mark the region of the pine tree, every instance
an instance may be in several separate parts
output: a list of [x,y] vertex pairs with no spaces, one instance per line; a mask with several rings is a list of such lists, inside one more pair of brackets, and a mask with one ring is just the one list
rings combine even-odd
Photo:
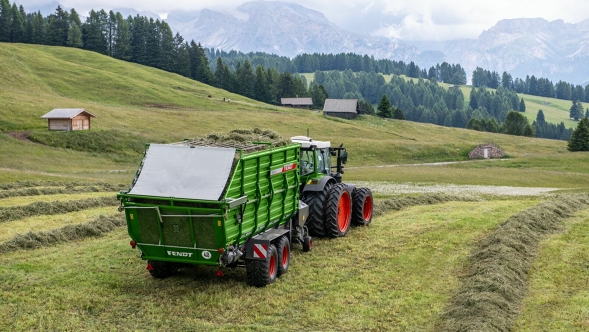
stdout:
[[505,122],[503,124],[502,128],[502,132],[507,134],[519,136],[523,136],[534,137],[534,131],[533,127],[529,124],[528,119],[522,114],[518,112],[513,111],[509,111],[506,116]]
[[10,41],[10,34],[12,26],[12,22],[11,7],[9,0],[0,0],[0,42],[6,42]]
[[12,21],[12,25],[10,33],[10,42],[18,43],[24,41],[25,33],[25,25],[24,18],[21,12],[15,4],[13,4],[11,10]]
[[542,124],[546,123],[544,114],[542,110],[539,110],[536,118],[536,122],[540,123],[538,124]]
[[583,111],[583,107],[581,103],[575,100],[573,100],[572,105],[570,109],[570,115],[569,117],[574,119],[576,121],[583,117],[584,113]]
[[269,88],[267,84],[265,70],[260,64],[256,68],[255,79],[254,83],[253,90],[254,99],[265,102],[269,102],[270,100],[269,92]]
[[399,108],[395,106],[393,106],[392,109],[392,115],[393,119],[401,120],[405,120],[405,116],[402,110]]
[[577,151],[589,151],[589,119],[583,118],[578,124],[576,128],[571,136],[567,146],[567,149],[572,152]]
[[386,95],[383,94],[383,95],[379,104],[377,108],[377,115],[384,118],[391,118],[392,116],[391,104]]
[[524,101],[522,97],[521,100],[519,104],[519,111],[521,112],[525,112],[526,110],[525,102]]
[[83,46],[82,37],[82,33],[80,27],[74,22],[72,22],[68,32],[67,46],[72,47],[78,48],[82,48]]

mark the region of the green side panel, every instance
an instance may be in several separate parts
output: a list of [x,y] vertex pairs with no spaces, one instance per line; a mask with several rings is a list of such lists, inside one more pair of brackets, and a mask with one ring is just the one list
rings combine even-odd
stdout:
[[163,221],[162,233],[163,237],[163,244],[173,246],[192,247],[193,245],[190,227],[190,221],[189,217],[166,217],[166,215],[188,215],[187,211],[179,210],[175,210],[161,209],[160,211]]
[[157,208],[152,209],[150,208],[140,208],[135,210],[136,212],[136,216],[139,228],[139,232],[138,236],[139,242],[151,244],[159,244],[160,229],[159,228],[160,220],[158,214]]
[[198,248],[216,248],[225,247],[224,241],[222,239],[219,244],[216,239],[215,232],[215,219],[222,222],[222,218],[193,218],[194,232],[195,241]]
[[[225,228],[225,232],[228,243],[238,242],[242,243],[250,237],[255,235],[278,223],[283,224],[292,216],[298,206],[293,203],[298,201],[299,183],[297,178],[300,149],[298,144],[287,146],[245,155],[239,161],[233,174],[225,197],[235,199],[239,198],[246,194],[249,202],[230,215]],[[242,223],[238,224],[233,216],[236,212],[239,216],[243,212]],[[298,166],[293,169],[284,169],[282,167],[294,164]],[[272,170],[275,174],[271,175]]]

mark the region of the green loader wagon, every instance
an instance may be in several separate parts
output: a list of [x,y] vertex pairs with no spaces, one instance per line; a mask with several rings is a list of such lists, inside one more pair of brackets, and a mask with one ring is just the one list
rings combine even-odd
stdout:
[[[309,172],[309,158],[321,158],[321,148],[310,149],[293,138],[292,144],[276,147],[271,143],[221,143],[202,146],[200,142],[187,140],[173,144],[148,144],[142,161],[129,190],[118,193],[121,204],[119,210],[125,212],[132,247],[140,250],[142,259],[147,260],[147,268],[153,277],[164,278],[171,276],[184,264],[209,265],[219,267],[245,267],[248,284],[261,287],[273,282],[276,278],[289,270],[291,243],[301,243],[305,252],[312,248],[311,232],[321,228],[319,219],[327,220],[330,216],[328,211],[333,210],[331,218],[338,229],[335,236],[344,236],[354,216],[362,214],[361,220],[352,223],[366,225],[370,222],[372,213],[372,196],[368,189],[337,183],[343,172],[339,147],[337,174],[329,174],[330,165],[319,171],[316,166]],[[360,192],[363,212],[354,211],[352,200]],[[299,165],[303,160],[308,171],[302,175]],[[329,192],[339,184],[338,190],[330,197]],[[322,210],[321,216],[313,215],[313,210]],[[338,206],[329,208],[330,201]],[[326,152],[334,155],[335,150]],[[341,235],[341,227],[346,228]]]

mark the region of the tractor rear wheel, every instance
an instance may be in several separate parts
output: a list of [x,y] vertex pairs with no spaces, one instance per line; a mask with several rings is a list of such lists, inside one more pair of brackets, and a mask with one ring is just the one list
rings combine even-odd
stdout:
[[247,284],[257,287],[263,287],[275,281],[277,276],[279,262],[276,248],[272,243],[268,247],[266,255],[266,259],[246,259],[246,268]]
[[171,262],[156,261],[148,260],[148,264],[147,268],[151,276],[155,278],[161,279],[169,277],[173,275],[178,271],[180,264]]
[[277,275],[280,276],[287,272],[290,262],[290,244],[288,239],[286,236],[282,236],[277,242],[276,244],[278,263],[278,270]]
[[342,183],[339,183],[331,187],[327,204],[325,224],[326,235],[333,238],[345,236],[349,229],[351,220],[351,197],[346,185]]
[[303,202],[309,206],[309,215],[305,224],[307,227],[311,235],[321,237],[325,236],[325,228],[324,224],[325,216],[326,203],[329,191],[332,186],[331,184],[327,184],[322,191],[314,192],[304,192]]
[[352,207],[352,224],[359,226],[367,226],[371,223],[373,211],[373,197],[370,188],[360,187],[362,188],[355,188],[352,194],[352,198],[353,202]]

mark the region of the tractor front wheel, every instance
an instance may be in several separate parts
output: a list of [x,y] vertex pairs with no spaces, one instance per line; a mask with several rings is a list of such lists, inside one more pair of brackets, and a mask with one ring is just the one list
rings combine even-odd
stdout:
[[327,204],[325,224],[326,235],[333,238],[345,236],[349,229],[351,220],[351,197],[346,185],[342,183],[339,183],[331,187]]
[[275,281],[278,273],[278,266],[279,262],[276,247],[272,244],[270,244],[267,249],[266,255],[266,259],[246,259],[246,266],[247,284],[257,287],[263,287]]

